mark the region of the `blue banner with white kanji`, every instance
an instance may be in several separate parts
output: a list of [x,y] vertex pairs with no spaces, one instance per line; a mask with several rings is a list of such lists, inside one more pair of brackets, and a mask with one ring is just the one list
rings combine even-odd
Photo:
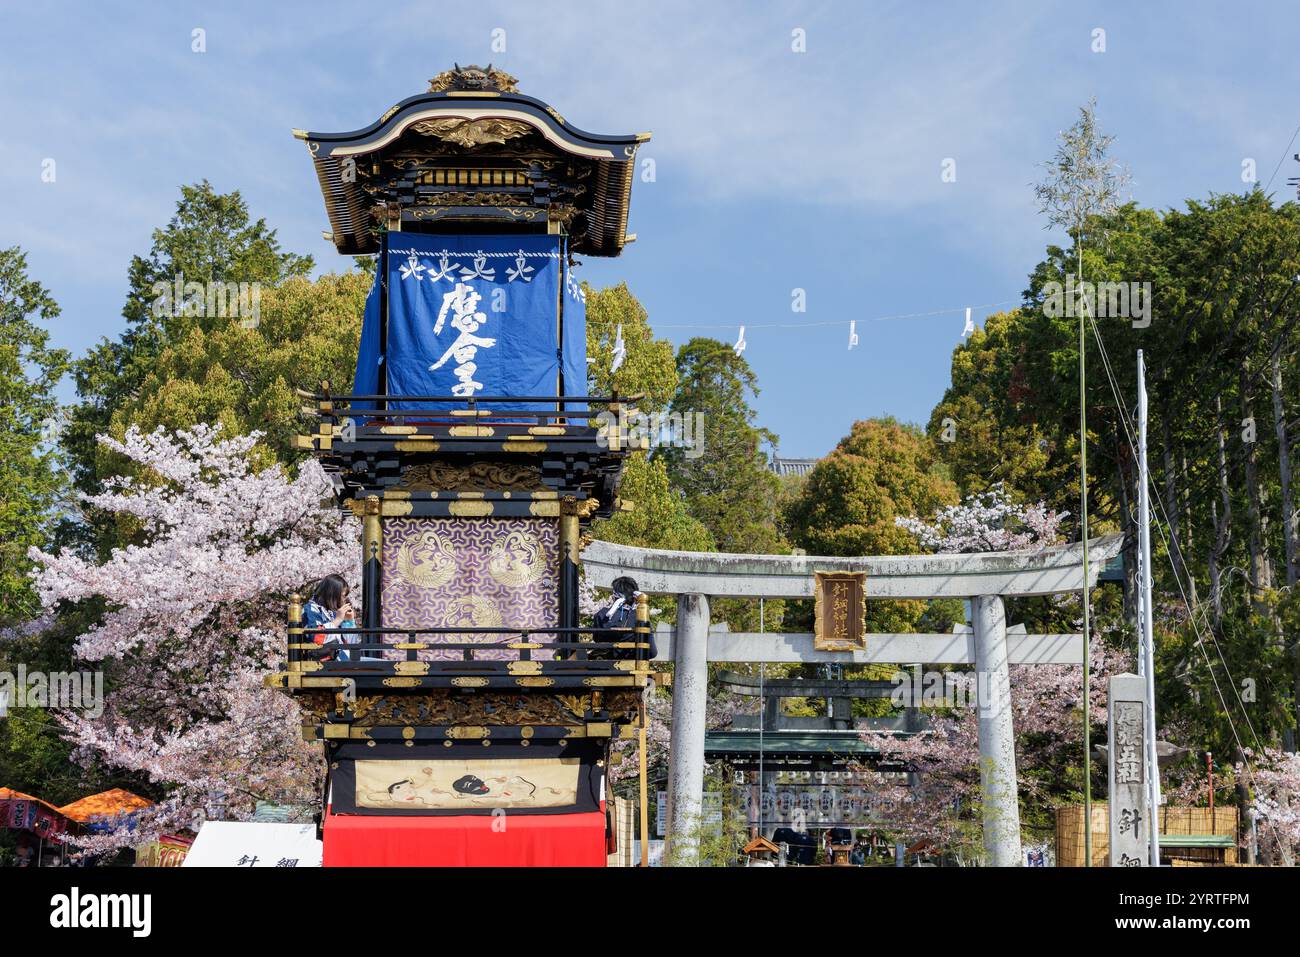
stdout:
[[[588,394],[586,326],[586,293],[568,263],[567,258],[564,269],[565,283],[562,320],[562,366],[564,390],[565,395],[576,396]],[[564,406],[565,411],[571,413],[586,411],[586,403],[571,403]]]
[[[558,396],[562,369],[576,362],[584,369],[576,394],[585,394],[585,323],[576,309],[573,316],[582,338],[565,333],[560,324],[560,293],[565,271],[561,236],[498,236],[389,233],[388,241],[388,313],[386,345],[380,343],[378,297],[373,291],[365,312],[354,392],[358,394],[453,396],[465,399],[477,396]],[[390,409],[439,407],[432,403],[393,403]],[[544,403],[517,403],[510,407],[542,410],[555,407]],[[578,348],[582,354],[567,359],[565,353]]]

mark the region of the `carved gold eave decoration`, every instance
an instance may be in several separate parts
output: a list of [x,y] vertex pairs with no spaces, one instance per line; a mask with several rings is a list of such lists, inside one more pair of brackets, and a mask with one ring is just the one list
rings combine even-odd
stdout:
[[490,144],[504,145],[507,141],[524,135],[532,131],[533,127],[525,122],[497,117],[486,117],[475,119],[459,117],[444,117],[419,121],[411,125],[410,129],[418,134],[434,137],[446,142],[468,148]]
[[[411,219],[416,221],[434,219],[462,208],[462,206],[452,206],[439,205],[435,206],[419,206],[407,207],[405,212]],[[489,208],[497,209],[517,220],[521,219],[531,221],[543,214],[545,210],[534,207],[502,206],[493,206]]]
[[584,520],[589,518],[599,509],[600,503],[596,496],[588,497],[580,501],[574,496],[569,495],[563,497],[560,501],[560,514],[565,515],[575,515]]
[[592,698],[590,694],[583,695],[557,695],[556,700],[561,703],[568,713],[579,720],[585,720],[586,713],[592,706]]
[[403,471],[399,485],[401,489],[411,491],[544,491],[540,468],[487,461],[477,461],[465,468],[437,463],[422,463],[411,466]]
[[[571,695],[551,695],[525,691],[466,694],[444,689],[431,689],[424,692],[359,696],[350,706],[353,727],[366,729],[412,727],[418,728],[477,727],[507,728],[524,726],[521,737],[533,737],[532,725],[575,728],[588,723],[588,712],[606,706],[611,722],[620,723],[637,714],[640,695],[632,690],[609,692],[606,702],[595,702],[591,692]],[[330,710],[338,710],[331,700],[321,697],[304,706],[304,718],[314,718],[319,724],[331,721]],[[533,679],[517,678],[521,688],[545,688],[553,686],[551,678]]]
[[482,207],[501,206],[517,206],[520,202],[520,196],[503,193],[477,192],[442,192],[430,194],[424,202],[428,205],[445,207],[456,206],[478,206]]

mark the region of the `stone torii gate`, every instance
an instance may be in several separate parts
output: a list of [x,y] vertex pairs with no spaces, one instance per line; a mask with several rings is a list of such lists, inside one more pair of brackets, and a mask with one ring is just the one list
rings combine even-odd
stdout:
[[[619,575],[631,575],[644,593],[676,595],[678,620],[669,642],[660,641],[659,659],[674,662],[668,803],[667,842],[678,860],[693,861],[697,852],[691,824],[699,820],[703,799],[707,666],[709,662],[815,662],[921,664],[974,664],[977,674],[984,844],[991,865],[1016,867],[1021,861],[1018,797],[1008,664],[1082,664],[1083,639],[1080,634],[1030,635],[1006,622],[1003,597],[1040,596],[1080,592],[1084,586],[1081,543],[1033,551],[915,556],[835,557],[701,553],[639,548],[595,541],[584,550],[582,560],[589,583],[608,588]],[[813,634],[710,633],[709,602],[714,597],[807,599],[814,596],[814,573],[864,572],[867,599],[969,599],[972,625],[951,634],[866,634],[865,649],[850,651],[815,650]],[[1089,541],[1088,587],[1093,587],[1104,564],[1119,553],[1123,537],[1115,535]]]

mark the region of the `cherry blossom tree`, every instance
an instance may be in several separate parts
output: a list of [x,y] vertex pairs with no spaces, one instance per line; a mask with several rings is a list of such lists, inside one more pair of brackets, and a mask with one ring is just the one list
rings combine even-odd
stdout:
[[113,513],[139,527],[136,541],[97,561],[70,551],[52,555],[33,548],[36,588],[47,611],[67,602],[102,600],[106,609],[97,623],[78,638],[73,653],[80,662],[105,670],[106,702],[98,719],[70,711],[58,715],[79,758],[147,776],[165,795],[133,833],[119,832],[83,841],[90,852],[139,843],[164,830],[191,825],[204,806],[220,795],[231,818],[250,817],[258,798],[313,805],[323,772],[319,749],[301,741],[299,707],[287,696],[263,687],[263,679],[284,657],[286,596],[329,571],[344,574],[356,588],[359,571],[357,522],[329,508],[330,484],[317,462],[306,462],[292,478],[279,465],[258,469],[252,462],[260,434],[223,438],[217,428],[202,425],[177,433],[128,431],[121,442],[101,436],[99,442],[135,463],[134,475],[109,481],[101,493],[84,497],[87,506]]
[[1254,807],[1259,820],[1258,835],[1266,859],[1273,859],[1285,866],[1294,866],[1297,848],[1300,844],[1300,753],[1284,752],[1270,747],[1258,753],[1243,749],[1248,763],[1238,763],[1234,769],[1236,775],[1246,777],[1254,791]]
[[895,525],[912,533],[922,547],[937,553],[963,553],[997,551],[1019,551],[1039,549],[1059,542],[1059,526],[1070,513],[1048,509],[1044,502],[1028,505],[1015,504],[1010,500],[1003,483],[998,483],[984,493],[968,496],[959,504],[940,508],[929,522],[910,515],[895,518]]

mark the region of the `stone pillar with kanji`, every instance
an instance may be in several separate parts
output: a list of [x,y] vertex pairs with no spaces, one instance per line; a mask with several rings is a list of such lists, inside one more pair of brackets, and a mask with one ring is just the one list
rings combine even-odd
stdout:
[[1148,819],[1145,751],[1146,691],[1145,679],[1128,673],[1110,677],[1108,688],[1109,841],[1111,867],[1139,867],[1149,864],[1149,829],[1152,824]]

